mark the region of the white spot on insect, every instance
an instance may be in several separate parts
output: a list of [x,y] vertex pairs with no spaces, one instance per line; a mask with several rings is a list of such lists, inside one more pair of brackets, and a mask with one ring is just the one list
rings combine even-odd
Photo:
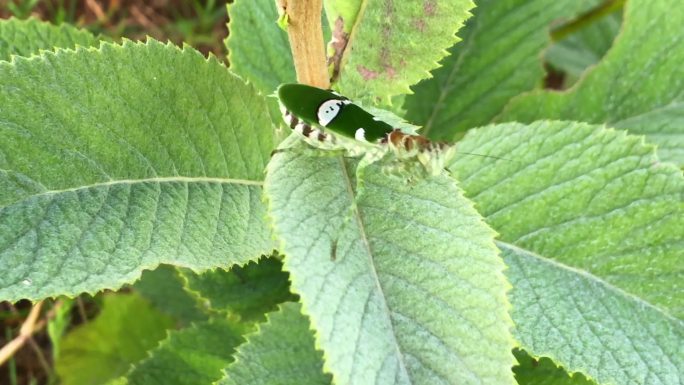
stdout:
[[373,116],[372,120],[373,119],[375,121],[382,121],[382,119],[376,116]]
[[285,106],[283,105],[285,104],[279,103],[279,105],[280,111],[282,115],[286,115],[288,111],[287,110]]
[[297,124],[294,129],[296,132],[302,135],[304,134],[304,128],[305,124],[302,122],[301,122]]
[[355,135],[355,139],[361,141],[365,141],[365,130],[364,128],[360,128],[356,130]]
[[321,126],[326,127],[339,113],[343,105],[346,104],[344,100],[335,99],[331,99],[324,102],[319,106],[317,114],[318,122]]
[[294,116],[290,114],[284,114],[283,117],[285,121],[288,126],[291,126]]
[[351,101],[346,99],[345,99],[341,101],[343,102],[342,103],[346,105],[351,104]]

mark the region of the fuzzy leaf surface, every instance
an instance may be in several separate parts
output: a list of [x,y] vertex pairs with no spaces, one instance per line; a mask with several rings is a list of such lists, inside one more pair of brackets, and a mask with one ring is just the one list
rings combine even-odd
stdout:
[[34,19],[21,20],[12,18],[10,19],[0,20],[0,60],[9,61],[13,55],[29,57],[28,56],[39,54],[41,50],[52,50],[56,48],[74,49],[77,46],[93,46],[98,44],[98,39],[87,31],[78,29],[66,23],[56,26]]
[[620,290],[591,275],[551,261],[515,247],[501,244],[501,248],[509,269],[507,275],[515,287],[510,296],[513,306],[512,315],[516,322],[516,335],[524,347],[536,355],[550,357],[572,372],[583,372],[601,384],[636,384],[671,385],[680,384],[684,379],[684,323],[635,297]]
[[[684,179],[680,170],[670,164],[658,162],[652,146],[645,145],[642,139],[612,129],[580,123],[543,121],[527,125],[513,123],[490,126],[470,131],[459,144],[460,151],[506,157],[502,159],[468,156],[460,156],[451,168],[468,196],[474,201],[491,226],[497,231],[509,270],[507,274],[513,285],[513,316],[521,346],[535,356],[549,356],[571,371],[579,371],[600,382],[630,383],[640,378],[658,378],[662,384],[675,384],[682,379],[681,365],[671,364],[672,354],[682,354],[668,341],[681,339],[681,318],[684,314],[682,251],[684,236]],[[513,259],[507,245],[526,255],[538,255],[536,259]],[[570,267],[559,272],[552,269],[538,270],[550,262]],[[636,367],[643,371],[638,377],[631,370]]]
[[267,322],[258,326],[258,332],[246,336],[247,342],[239,346],[235,355],[235,361],[225,371],[225,377],[216,385],[267,385],[271,384],[286,385],[331,385],[331,375],[323,373],[323,357],[321,352],[315,349],[313,332],[311,331],[308,318],[301,313],[301,304],[289,302],[281,305],[279,310],[267,315]]
[[80,326],[70,332],[61,340],[59,355],[55,362],[55,369],[60,379],[60,383],[66,385],[91,385],[102,384],[127,372],[132,364],[144,358],[147,351],[153,348],[162,340],[173,323],[171,319],[155,310],[150,304],[138,295],[126,294],[104,295],[102,311],[96,319]]
[[424,127],[422,134],[436,139],[451,140],[470,128],[490,122],[513,96],[532,89],[540,82],[544,75],[540,54],[550,42],[549,27],[552,21],[561,17],[570,18],[601,3],[601,0],[478,0],[473,16],[459,34],[463,41],[450,48],[450,54],[442,62],[442,66],[433,72],[433,77],[424,81],[413,87],[414,94],[407,96],[404,107],[407,111],[407,120]]
[[221,370],[233,361],[233,355],[237,346],[245,341],[242,336],[247,330],[244,326],[222,319],[212,319],[181,330],[170,332],[168,337],[155,349],[150,352],[148,358],[136,365],[132,371],[127,375],[128,385],[153,385],[157,384],[170,385],[190,385],[211,384],[221,378]]
[[[401,178],[384,176],[375,164],[363,170],[358,194],[354,174],[356,162],[328,155],[315,156],[290,151],[275,156],[269,164],[266,182],[266,191],[276,231],[283,243],[286,270],[290,272],[293,291],[298,294],[317,334],[318,344],[325,352],[326,367],[339,383],[368,384],[429,384],[514,383],[510,368],[513,364],[505,291],[507,286],[502,273],[503,265],[492,242],[493,234],[450,178],[445,176],[409,183]],[[357,210],[349,209],[355,200]],[[333,257],[332,245],[337,244]]]
[[213,311],[226,312],[244,321],[262,321],[266,312],[274,310],[279,303],[290,300],[295,302],[298,298],[289,291],[289,276],[282,268],[282,262],[275,258],[264,257],[256,261],[251,261],[243,266],[233,266],[229,270],[217,269],[197,274],[186,270],[181,272],[186,282],[186,288],[191,291],[204,302]]
[[37,299],[60,294],[70,295],[117,287],[136,280],[143,270],[165,263],[200,269],[246,261],[272,250],[270,231],[265,223],[265,209],[260,199],[263,170],[274,142],[264,99],[214,59],[207,60],[197,52],[151,41],[147,43],[104,44],[98,49],[51,52],[30,59],[18,58],[11,63],[0,62],[0,270],[8,273],[0,276],[0,299],[14,301],[22,298]]
[[606,123],[612,126],[625,129],[634,134],[646,135],[648,141],[658,145],[660,159],[684,165],[684,68],[681,64],[684,60],[684,50],[681,45],[684,40],[684,8],[678,0],[633,0],[626,3],[623,27],[613,47],[599,64],[568,92],[558,93],[540,91],[522,96],[512,101],[498,120],[528,122],[540,119],[568,119],[596,123]]
[[410,86],[429,76],[429,71],[438,66],[438,61],[446,56],[446,50],[459,40],[454,36],[470,15],[469,10],[475,6],[471,0],[438,0],[396,1],[392,0],[374,1],[365,0],[361,5],[349,35],[349,39],[341,59],[339,87],[343,94],[353,99],[371,96],[382,98],[410,93]]

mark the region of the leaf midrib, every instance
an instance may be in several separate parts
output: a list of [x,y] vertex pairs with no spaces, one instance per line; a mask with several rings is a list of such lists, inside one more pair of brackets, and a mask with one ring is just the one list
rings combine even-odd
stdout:
[[409,374],[401,348],[396,336],[394,325],[390,317],[391,311],[387,302],[385,294],[379,279],[377,271],[373,262],[373,254],[365,230],[364,224],[357,206],[351,179],[346,167],[344,157],[338,157],[344,180],[346,189],[350,199],[353,202],[352,209],[353,214],[359,228],[359,234],[363,245],[366,251],[368,258],[368,263],[376,289],[379,291],[383,307],[387,316],[387,321],[391,331],[392,341],[398,357],[401,370],[410,383],[413,383]]
[[627,292],[620,288],[584,270],[576,268],[553,259],[545,257],[531,250],[523,248],[507,242],[496,239],[495,243],[497,247],[501,246],[532,257],[539,260],[556,268],[564,270],[583,277],[600,285],[609,291],[613,292],[616,296],[623,297],[630,301],[633,301],[643,306],[658,312],[660,316],[684,328],[684,320],[681,320],[671,315],[664,310],[631,293]]
[[205,183],[228,184],[232,184],[250,186],[263,186],[264,182],[245,179],[206,177],[191,177],[178,176],[174,177],[159,177],[135,179],[128,179],[114,180],[75,187],[71,188],[56,190],[48,190],[35,194],[28,195],[20,199],[0,207],[0,209],[19,203],[32,198],[44,196],[55,195],[63,193],[74,192],[93,188],[106,187],[121,185],[131,185],[147,183]]

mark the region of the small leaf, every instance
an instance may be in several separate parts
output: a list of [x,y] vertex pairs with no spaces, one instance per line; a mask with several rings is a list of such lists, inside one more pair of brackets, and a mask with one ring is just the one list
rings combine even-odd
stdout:
[[231,4],[227,4],[230,21],[228,27],[230,32],[229,37],[225,40],[225,44],[229,51],[229,57],[230,67],[232,71],[252,83],[263,95],[271,95],[280,84],[296,82],[296,76],[287,33],[277,26],[278,14],[274,0],[237,0]]
[[0,299],[13,301],[23,298],[37,299],[60,294],[72,295],[121,286],[136,280],[144,270],[166,263],[198,269],[241,263],[271,251],[272,241],[261,199],[263,168],[273,146],[273,135],[264,99],[214,59],[207,60],[197,52],[151,41],[145,44],[126,42],[122,45],[103,44],[99,49],[51,52],[29,59],[18,58],[11,63],[0,62],[0,166],[0,178],[0,270],[9,272],[0,276]]
[[163,265],[151,271],[145,271],[139,281],[135,283],[134,289],[149,301],[150,301],[155,308],[172,317],[182,325],[187,325],[189,322],[207,320],[207,316],[201,306],[192,295],[185,290],[183,286],[183,282],[176,268],[167,265]]
[[69,333],[62,339],[59,355],[55,362],[55,369],[60,378],[61,384],[68,385],[91,385],[102,384],[123,374],[128,370],[131,364],[145,357],[146,352],[166,336],[166,330],[172,326],[171,319],[154,310],[148,303],[137,295],[130,294],[104,295],[102,311],[96,319],[80,326]]
[[459,35],[464,40],[450,48],[450,56],[444,59],[441,67],[433,71],[433,78],[425,80],[412,88],[416,94],[407,96],[404,107],[407,111],[407,120],[424,127],[422,134],[437,139],[452,140],[468,129],[490,122],[512,97],[534,88],[542,79],[544,71],[539,57],[542,51],[550,42],[548,27],[552,21],[562,17],[572,17],[604,1],[597,0],[478,0],[473,16]]
[[74,299],[64,298],[57,300],[50,311],[54,313],[54,317],[48,319],[47,326],[47,331],[49,336],[53,361],[57,361],[61,350],[61,342],[69,326],[71,325],[72,321],[71,315],[74,303]]
[[261,324],[257,333],[246,336],[247,342],[238,347],[234,362],[225,370],[225,377],[216,385],[266,385],[270,384],[287,385],[331,385],[331,375],[323,373],[323,358],[321,353],[315,349],[313,332],[310,330],[308,318],[301,314],[301,306],[296,303],[283,303],[279,311],[271,313],[267,316],[268,320],[265,324]]
[[354,99],[371,96],[383,98],[412,92],[408,87],[429,76],[429,71],[437,67],[438,61],[448,54],[445,50],[459,40],[454,36],[470,15],[469,11],[474,5],[471,0],[369,1],[365,0],[361,6],[350,33],[349,39],[341,59],[339,86],[343,94]]
[[617,12],[606,16],[553,44],[546,52],[545,57],[547,62],[557,70],[562,71],[565,75],[564,86],[567,88],[576,82],[585,70],[598,63],[610,48],[621,26],[622,19],[621,14]]
[[128,385],[152,385],[156,384],[171,385],[187,385],[210,384],[221,378],[221,370],[233,361],[233,356],[236,347],[244,341],[242,336],[247,330],[243,325],[235,324],[223,319],[212,319],[206,322],[202,322],[180,331],[174,331],[155,349],[150,352],[150,356],[139,364],[127,375]]
[[659,156],[664,160],[684,165],[684,131],[682,123],[684,115],[684,60],[684,50],[679,42],[684,38],[684,9],[679,0],[630,0],[625,6],[625,16],[622,30],[615,44],[602,61],[570,91],[563,93],[540,91],[517,98],[508,106],[499,120],[529,122],[540,119],[569,119],[595,123],[607,123],[613,126],[625,129],[634,134],[645,134],[648,140],[659,146]]
[[[383,176],[376,165],[366,168],[360,181],[360,195],[355,194],[354,165],[341,157],[307,156],[292,151],[275,155],[268,167],[266,191],[277,232],[283,242],[286,269],[290,271],[293,290],[301,296],[305,311],[311,318],[319,345],[325,352],[326,366],[339,384],[427,384],[514,383],[510,368],[513,362],[505,293],[507,285],[502,276],[503,266],[492,243],[493,235],[450,178],[442,177],[408,183],[402,179]],[[349,221],[343,221],[355,200],[357,208]]]
[[87,31],[78,29],[66,23],[56,26],[34,19],[21,20],[12,18],[7,20],[0,20],[0,60],[9,61],[13,55],[29,57],[28,56],[39,54],[41,50],[52,50],[56,48],[74,49],[77,46],[96,46],[99,42],[97,38]]
[[527,352],[520,350],[515,350],[514,353],[520,365],[513,368],[518,384],[523,385],[593,385],[595,383],[587,379],[580,372],[570,376],[562,367],[558,367],[551,359],[544,357],[537,359],[532,358]]
[[190,271],[183,271],[182,275],[186,280],[187,289],[192,291],[214,311],[226,312],[246,321],[262,321],[265,313],[275,309],[278,304],[289,300],[295,302],[298,298],[289,291],[289,275],[282,270],[282,262],[275,258],[268,258],[264,257],[258,261],[251,261],[244,266],[232,266],[229,271],[218,269],[197,274]]

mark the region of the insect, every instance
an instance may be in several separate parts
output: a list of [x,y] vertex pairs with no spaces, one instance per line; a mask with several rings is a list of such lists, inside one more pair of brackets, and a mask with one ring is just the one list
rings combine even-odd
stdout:
[[352,156],[365,155],[364,161],[368,164],[381,159],[389,152],[394,153],[394,159],[386,168],[392,173],[406,172],[412,174],[417,172],[429,175],[439,175],[455,154],[454,147],[442,142],[433,142],[422,136],[406,132],[387,123],[335,92],[301,84],[284,84],[279,87],[277,92],[284,120],[292,130],[300,134],[307,143],[321,149],[339,149],[347,151]]

